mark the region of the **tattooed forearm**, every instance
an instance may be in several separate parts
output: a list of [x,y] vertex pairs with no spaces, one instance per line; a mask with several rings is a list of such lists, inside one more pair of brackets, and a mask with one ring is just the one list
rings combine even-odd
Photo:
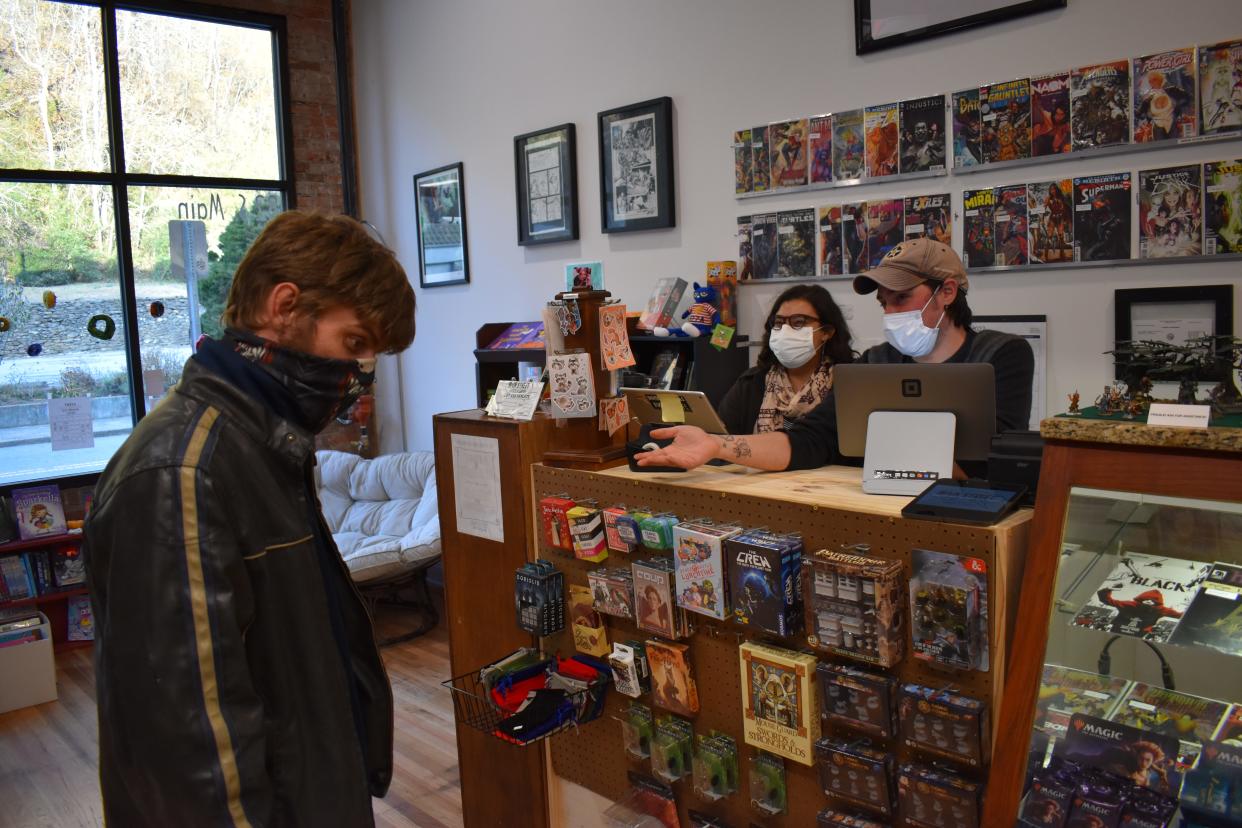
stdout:
[[747,440],[743,437],[737,437],[733,435],[728,435],[723,438],[725,447],[735,459],[749,458],[752,454],[752,450]]

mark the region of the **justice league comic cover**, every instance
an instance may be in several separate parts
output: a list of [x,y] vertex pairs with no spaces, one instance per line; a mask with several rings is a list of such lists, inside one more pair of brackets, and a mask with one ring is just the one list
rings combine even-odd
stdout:
[[1026,184],[996,187],[997,205],[994,215],[995,229],[995,264],[999,266],[1011,266],[1029,264],[1028,245],[1027,208]]
[[770,175],[769,140],[770,135],[768,126],[764,125],[752,128],[751,133],[752,161],[752,192],[766,192],[769,188]]
[[981,144],[984,163],[1030,158],[1031,151],[1031,110],[1029,77],[983,87],[980,92]]
[[833,181],[840,181],[856,179],[865,175],[864,111],[859,109],[834,114],[832,146],[833,158]]
[[1201,168],[1198,164],[1139,171],[1139,257],[1146,259],[1201,255],[1203,237]]
[[990,267],[995,264],[994,218],[996,201],[996,191],[992,188],[963,191],[963,207],[964,253],[963,257],[968,268]]
[[1031,81],[1032,141],[1032,156],[1037,157],[1070,152],[1072,147],[1069,96],[1070,81],[1068,71],[1035,77]]
[[1231,132],[1242,128],[1242,40],[1233,40],[1212,45],[1199,47],[1200,132],[1204,135]]
[[808,124],[807,119],[792,120],[772,123],[769,127],[770,189],[777,189],[800,186],[807,183],[808,168],[807,149]]
[[859,202],[851,204],[842,205],[842,217],[841,221],[844,259],[844,272],[848,274],[859,274],[869,269],[867,254],[868,249],[867,238],[867,202]]
[[1061,180],[1027,184],[1030,264],[1038,264],[1073,261],[1074,242],[1073,223],[1073,182],[1070,178]]
[[1196,66],[1194,48],[1184,48],[1133,59],[1133,142],[1143,143],[1195,136],[1198,132]]
[[866,213],[867,235],[867,269],[876,267],[884,256],[895,246],[901,242],[903,234],[903,200],[899,199],[867,201]]
[[809,121],[808,143],[810,170],[810,183],[827,183],[833,181],[833,161],[832,146],[833,128],[831,115],[812,117]]
[[1130,233],[1132,201],[1130,195],[1131,173],[1126,172],[1105,175],[1075,178],[1074,231],[1075,261],[1089,261],[1130,259]]
[[777,228],[779,253],[776,276],[780,278],[810,277],[814,275],[815,265],[815,235],[816,219],[814,207],[778,212]]
[[950,194],[945,194],[907,197],[904,202],[904,239],[928,237],[952,247],[952,219]]
[[905,173],[943,169],[945,165],[945,95],[934,95],[900,102],[900,172]]
[[1071,75],[1070,99],[1071,103],[1071,122],[1074,150],[1125,143],[1129,140],[1130,120],[1130,61],[1124,60],[1077,68]]
[[867,177],[882,177],[896,174],[899,169],[898,153],[899,149],[898,107],[896,103],[866,107],[865,113],[865,151],[866,171]]
[[1208,574],[1211,564],[1146,554],[1126,552],[1122,555],[1096,592],[1079,610],[1072,622],[1074,626],[1082,627],[1159,642],[1168,640],[1190,603],[1200,584]]
[[751,192],[753,187],[752,174],[752,160],[751,129],[744,129],[734,133],[735,175],[735,194]]
[[826,206],[817,208],[818,226],[818,274],[824,276],[841,275],[843,270],[842,208],[838,206]]
[[982,157],[980,143],[980,90],[976,88],[952,93],[952,117],[954,160],[954,167],[967,167],[976,166],[982,163]]
[[1204,250],[1207,255],[1214,255],[1242,252],[1242,159],[1204,163],[1205,211],[1205,235]]

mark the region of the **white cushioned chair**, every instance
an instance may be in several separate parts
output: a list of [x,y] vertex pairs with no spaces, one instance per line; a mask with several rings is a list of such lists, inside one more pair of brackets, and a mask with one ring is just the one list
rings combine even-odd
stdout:
[[434,455],[430,452],[399,453],[370,459],[339,451],[318,451],[315,483],[326,522],[355,582],[372,612],[380,602],[398,604],[418,611],[421,621],[412,632],[380,642],[389,644],[423,635],[438,623],[438,616],[426,585],[427,571],[441,556]]

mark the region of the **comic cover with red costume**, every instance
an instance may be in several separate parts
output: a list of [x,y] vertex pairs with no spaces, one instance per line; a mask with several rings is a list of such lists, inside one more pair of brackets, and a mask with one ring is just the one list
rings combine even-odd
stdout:
[[949,193],[942,194],[906,197],[904,201],[904,239],[928,237],[953,247],[951,197]]
[[1072,621],[1072,625],[1160,642],[1168,640],[1210,569],[1209,563],[1125,551],[1089,601],[1085,603]]
[[1027,190],[1025,184],[996,187],[997,206],[994,214],[995,230],[995,257],[994,264],[998,266],[1014,266],[1029,264],[1029,255],[1027,225]]
[[994,188],[963,191],[963,223],[965,236],[963,250],[963,257],[968,268],[990,267],[995,264],[994,218],[996,199],[996,192]]
[[868,177],[882,177],[897,174],[899,170],[899,154],[898,103],[865,107],[865,151],[866,173]]
[[980,93],[981,144],[984,163],[989,163],[1029,158],[1031,154],[1031,116],[1030,79],[1024,78],[982,87]]
[[1072,207],[1074,196],[1073,180],[1067,179],[1027,184],[1029,235],[1029,255],[1031,264],[1040,264],[1073,261],[1074,245],[1074,220]]
[[776,189],[800,186],[807,184],[808,168],[807,147],[808,125],[807,118],[772,123],[769,127],[769,159],[770,189]]
[[1143,143],[1196,136],[1198,132],[1196,68],[1194,48],[1184,48],[1133,59],[1133,142]]
[[1070,80],[1068,71],[1031,78],[1032,156],[1038,157],[1070,152],[1072,144],[1069,97]]
[[827,183],[833,181],[833,152],[832,148],[833,126],[833,115],[823,115],[810,118],[808,141],[809,148],[810,184]]

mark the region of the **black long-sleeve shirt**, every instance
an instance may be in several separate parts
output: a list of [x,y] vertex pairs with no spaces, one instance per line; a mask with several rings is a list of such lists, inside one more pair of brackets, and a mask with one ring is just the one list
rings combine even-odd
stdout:
[[[1028,427],[1032,400],[1032,382],[1034,370],[1034,355],[1029,343],[1021,337],[989,330],[978,331],[968,330],[965,342],[945,363],[991,363],[995,373],[996,415],[997,431],[1024,429]],[[787,470],[808,469],[842,461],[838,445],[835,395],[831,391],[821,404],[785,429],[790,442],[791,454]],[[885,343],[866,350],[858,361],[862,363],[881,364],[910,363],[914,361]]]

